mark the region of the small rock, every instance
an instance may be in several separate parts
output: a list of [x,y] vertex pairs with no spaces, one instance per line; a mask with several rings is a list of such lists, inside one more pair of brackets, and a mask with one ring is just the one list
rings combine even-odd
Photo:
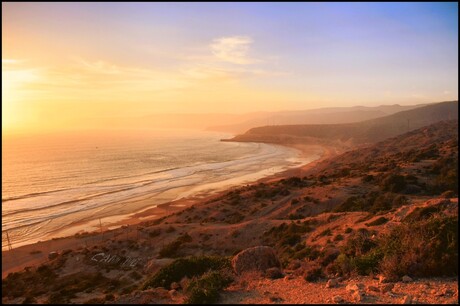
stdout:
[[359,291],[360,288],[356,285],[358,284],[351,283],[353,284],[348,284],[346,287],[346,291],[353,292]]
[[380,275],[379,278],[379,283],[387,283],[389,282],[388,278],[382,275]]
[[401,301],[402,304],[411,304],[412,302],[412,296],[410,295],[406,295],[406,297],[405,295]]
[[402,281],[406,283],[411,282],[414,280],[410,277],[406,275],[405,274],[402,278]]
[[336,303],[340,303],[344,302],[344,300],[341,296],[337,295],[335,296],[334,296],[332,300]]
[[293,279],[293,276],[291,275],[287,275],[284,277],[284,281],[288,281]]
[[383,284],[385,285],[380,286],[380,290],[382,293],[391,292],[392,288],[393,290],[394,284]]
[[280,297],[278,296],[272,296],[268,299],[270,299],[270,301],[275,302],[280,302],[284,300]]
[[354,291],[352,295],[353,300],[357,302],[362,302],[364,300],[365,296],[364,292],[360,291]]
[[454,291],[450,289],[447,288],[443,291],[444,295],[449,296],[453,295],[454,293]]
[[326,288],[333,288],[337,286],[338,284],[337,280],[335,279],[329,279],[326,284]]
[[180,288],[180,285],[176,282],[172,282],[171,285],[171,289],[172,289],[176,290]]
[[380,291],[380,289],[379,288],[375,286],[370,285],[367,287],[367,291],[381,292]]

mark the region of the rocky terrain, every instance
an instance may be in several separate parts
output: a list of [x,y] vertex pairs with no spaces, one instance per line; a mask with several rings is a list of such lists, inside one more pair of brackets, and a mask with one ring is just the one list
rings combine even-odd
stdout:
[[94,246],[62,251],[47,263],[10,274],[2,280],[2,303],[300,303],[458,303],[458,120],[450,120],[423,127],[369,146],[349,151],[320,163],[296,176],[242,186],[213,197],[156,220],[144,222],[137,226],[142,236],[125,236],[122,229],[106,232],[107,239]]

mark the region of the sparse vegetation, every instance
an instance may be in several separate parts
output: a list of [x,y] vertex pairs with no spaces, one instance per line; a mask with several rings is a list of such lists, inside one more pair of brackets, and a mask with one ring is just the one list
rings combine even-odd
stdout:
[[152,276],[147,279],[141,287],[142,291],[148,288],[162,287],[169,288],[172,282],[179,282],[185,275],[189,278],[201,275],[210,270],[214,270],[218,271],[231,268],[230,260],[226,257],[212,256],[204,256],[198,257],[192,256],[194,257],[180,258],[168,265],[162,268]]
[[220,271],[210,271],[205,273],[201,276],[192,280],[188,286],[186,290],[187,297],[185,302],[189,304],[211,304],[216,303],[219,299],[219,292],[227,286],[233,281],[233,276],[227,271],[224,270]]

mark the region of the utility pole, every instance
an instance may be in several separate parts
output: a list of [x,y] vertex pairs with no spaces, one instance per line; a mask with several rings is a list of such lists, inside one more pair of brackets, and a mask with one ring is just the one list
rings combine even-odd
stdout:
[[9,236],[8,231],[6,231],[7,238],[8,244],[8,249],[11,250],[12,250],[12,247]]
[[103,234],[102,227],[101,218],[99,218],[100,228],[101,237],[101,241],[103,241]]

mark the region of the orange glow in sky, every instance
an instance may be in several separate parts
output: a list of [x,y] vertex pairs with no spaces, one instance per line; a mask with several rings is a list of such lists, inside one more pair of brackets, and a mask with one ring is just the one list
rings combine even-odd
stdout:
[[86,127],[100,127],[115,118],[136,118],[150,114],[175,113],[244,113],[262,111],[293,110],[340,106],[395,104],[412,104],[454,100],[458,97],[458,28],[457,4],[399,4],[331,3],[327,4],[311,3],[195,3],[2,3],[2,132],[31,131]]

